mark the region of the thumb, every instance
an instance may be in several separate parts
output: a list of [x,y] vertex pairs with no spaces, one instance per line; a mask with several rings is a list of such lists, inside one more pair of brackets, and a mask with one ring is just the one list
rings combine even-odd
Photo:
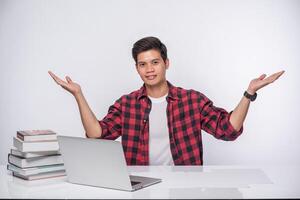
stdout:
[[68,83],[71,83],[72,81],[70,77],[68,76],[66,76],[66,79]]
[[257,79],[262,80],[266,77],[266,74],[263,74]]

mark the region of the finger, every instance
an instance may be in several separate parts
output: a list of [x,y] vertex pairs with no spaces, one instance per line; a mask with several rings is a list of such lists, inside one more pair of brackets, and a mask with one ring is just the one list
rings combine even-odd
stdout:
[[59,82],[57,82],[58,78],[55,74],[50,71],[48,71],[48,72],[53,79],[57,84]]
[[53,79],[55,80],[59,79],[55,74],[50,71],[48,71],[48,72]]
[[270,76],[267,78],[265,79],[269,82],[273,82],[279,78],[284,72],[285,71],[282,71],[275,73]]
[[70,77],[68,76],[65,77],[68,83],[71,83],[72,81]]
[[286,71],[283,70],[279,72],[277,74],[277,79]]
[[58,77],[53,73],[50,71],[47,72],[50,74],[50,75],[54,80],[57,84],[61,85],[65,85],[67,83],[65,82]]
[[282,75],[284,73],[284,69],[283,71],[278,72],[271,75],[272,76],[278,77]]
[[50,71],[48,71],[48,73],[52,78],[56,75]]
[[266,76],[266,74],[263,74],[259,77],[258,78],[259,80],[263,80]]

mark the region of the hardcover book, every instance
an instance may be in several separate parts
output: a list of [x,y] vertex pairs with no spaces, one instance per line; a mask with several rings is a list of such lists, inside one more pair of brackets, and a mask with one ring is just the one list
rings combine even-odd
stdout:
[[57,136],[56,133],[51,130],[19,130],[21,131],[17,131],[17,138],[18,138],[24,141],[42,141],[57,140]]
[[52,178],[56,177],[65,176],[66,174],[65,170],[63,170],[59,171],[49,172],[38,174],[25,176],[15,172],[13,172],[13,176],[21,178],[27,180],[36,180],[41,179]]
[[23,141],[18,138],[14,137],[13,139],[13,143],[14,147],[16,147],[19,151],[26,152],[32,152],[49,151],[58,151],[59,149],[58,141],[57,140],[51,141],[45,141],[31,142],[27,142]]
[[38,174],[49,172],[65,170],[65,168],[63,164],[51,165],[45,166],[41,166],[26,168],[21,168],[11,164],[7,164],[7,169],[11,171],[19,174],[25,176],[33,175]]
[[23,152],[16,149],[11,149],[11,152],[9,152],[13,155],[24,158],[29,158],[38,157],[52,155],[60,155],[60,152],[58,151],[49,151],[33,152]]
[[35,167],[40,166],[50,165],[59,164],[63,164],[63,160],[61,155],[51,156],[47,156],[31,158],[23,158],[15,156],[11,154],[9,154],[8,157],[8,161],[9,163],[21,168]]

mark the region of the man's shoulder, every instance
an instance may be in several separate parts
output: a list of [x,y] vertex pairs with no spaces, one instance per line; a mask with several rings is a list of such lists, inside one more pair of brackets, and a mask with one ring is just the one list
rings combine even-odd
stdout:
[[180,97],[187,96],[192,97],[196,97],[203,96],[205,95],[201,92],[194,89],[188,89],[180,87],[174,87],[174,89],[178,95]]
[[174,91],[176,90],[176,96],[179,97],[177,98],[182,100],[180,101],[189,101],[202,104],[211,101],[208,97],[201,92],[194,89],[188,89],[180,87],[174,87]]
[[129,93],[124,94],[118,99],[119,101],[130,100],[137,99],[140,93],[140,89],[139,89],[132,91]]

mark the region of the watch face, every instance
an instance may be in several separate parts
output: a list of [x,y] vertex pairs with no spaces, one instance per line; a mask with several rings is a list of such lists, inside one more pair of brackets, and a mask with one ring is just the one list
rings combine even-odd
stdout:
[[251,100],[254,101],[256,99],[257,95],[257,94],[256,92],[253,96],[252,94]]
[[244,93],[244,96],[252,101],[254,101],[256,99],[257,95],[257,93],[256,93],[252,95],[250,95],[246,90]]

